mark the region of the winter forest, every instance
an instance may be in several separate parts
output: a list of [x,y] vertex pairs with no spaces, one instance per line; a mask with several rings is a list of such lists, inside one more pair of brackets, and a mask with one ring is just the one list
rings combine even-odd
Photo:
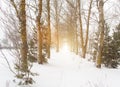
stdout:
[[120,26],[120,0],[0,0],[0,78],[0,87],[120,87]]

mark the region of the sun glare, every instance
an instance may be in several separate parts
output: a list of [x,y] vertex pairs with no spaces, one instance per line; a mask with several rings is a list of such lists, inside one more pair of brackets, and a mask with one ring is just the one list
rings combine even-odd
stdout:
[[61,50],[63,52],[68,52],[69,50],[69,45],[66,43],[64,43]]

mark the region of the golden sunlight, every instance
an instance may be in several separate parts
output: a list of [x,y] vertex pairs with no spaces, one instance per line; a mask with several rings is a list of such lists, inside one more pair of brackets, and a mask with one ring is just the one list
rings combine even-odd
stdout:
[[69,52],[70,48],[69,49],[69,44],[68,43],[64,43],[62,46],[61,51],[64,52]]

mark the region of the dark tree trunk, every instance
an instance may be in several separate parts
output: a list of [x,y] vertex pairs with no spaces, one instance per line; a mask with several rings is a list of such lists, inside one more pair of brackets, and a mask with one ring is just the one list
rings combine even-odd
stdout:
[[20,0],[20,4],[19,9],[20,7],[19,12],[19,16],[20,28],[21,42],[21,67],[23,71],[27,71],[28,70],[27,57],[28,50],[27,39],[26,26],[26,12],[25,7],[26,5],[25,0]]
[[37,43],[38,47],[38,58],[37,59],[39,64],[42,64],[43,63],[42,50],[42,32],[41,28],[42,30],[40,20],[41,20],[42,8],[42,0],[39,0],[38,9],[38,14],[36,20],[37,29],[37,33],[38,45]]
[[47,0],[47,5],[48,17],[48,47],[47,48],[48,58],[50,58],[50,53],[51,41],[51,35],[50,22],[50,0]]

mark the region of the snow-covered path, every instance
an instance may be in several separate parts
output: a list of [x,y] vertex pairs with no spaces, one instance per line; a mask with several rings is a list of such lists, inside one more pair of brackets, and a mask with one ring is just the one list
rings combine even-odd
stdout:
[[[35,78],[37,82],[36,87],[39,85],[39,87],[120,87],[119,79],[117,78],[120,78],[120,70],[114,69],[108,70],[110,69],[97,69],[92,62],[88,62],[87,60],[81,58],[73,53],[69,52],[63,52],[57,53],[54,51],[53,50],[51,57],[52,58],[48,61],[49,63],[44,65],[40,65],[40,67],[37,63],[33,68],[35,72],[37,68],[37,72],[40,74],[39,77],[37,77]],[[37,66],[39,67],[36,67]]]
[[[48,64],[40,65],[36,63],[35,62],[32,68],[32,72],[39,74],[38,76],[34,76],[33,79],[34,79],[36,83],[31,86],[18,86],[14,83],[13,82],[14,76],[9,70],[7,66],[6,62],[2,57],[2,55],[0,55],[1,60],[0,63],[0,85],[1,83],[0,87],[7,87],[6,84],[9,83],[9,87],[120,87],[120,69],[109,69],[102,67],[102,69],[97,69],[94,64],[93,62],[87,61],[87,59],[84,59],[80,58],[80,56],[76,55],[73,53],[67,51],[56,53],[55,50],[52,50],[51,54],[51,58],[48,60]],[[6,56],[11,64],[13,64],[13,60],[12,56],[7,53],[7,51],[4,51]],[[12,65],[11,65],[12,67],[14,66]]]

